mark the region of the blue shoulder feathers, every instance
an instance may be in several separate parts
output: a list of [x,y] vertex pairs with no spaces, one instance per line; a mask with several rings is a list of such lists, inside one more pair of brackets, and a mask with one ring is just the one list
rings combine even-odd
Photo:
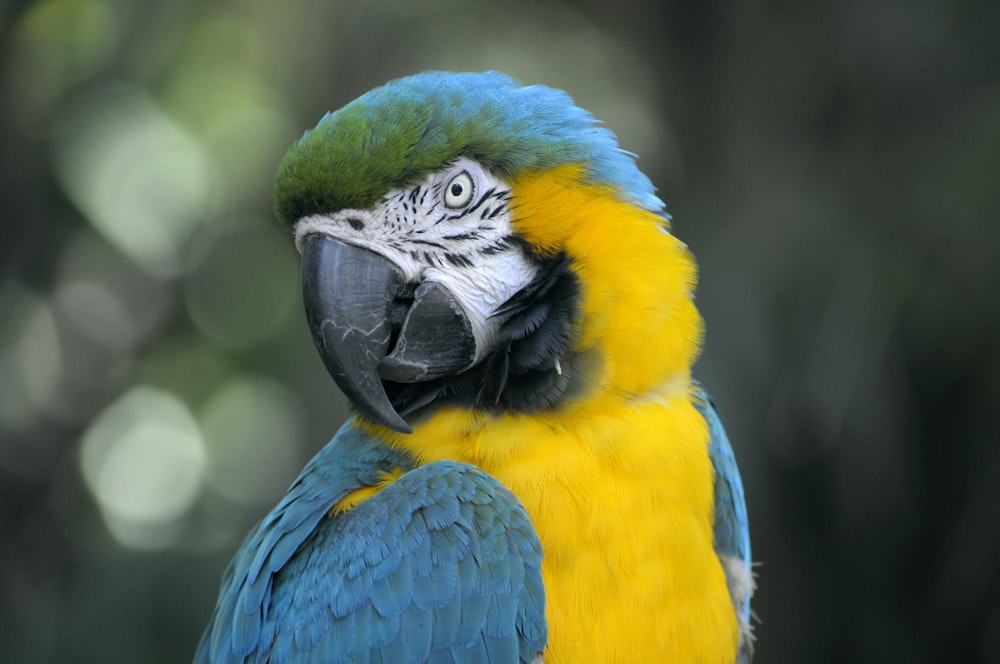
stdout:
[[[279,505],[251,532],[225,574],[216,610],[199,646],[196,662],[474,662],[531,661],[543,650],[546,640],[540,545],[528,516],[517,499],[489,475],[465,463],[439,462],[417,467],[406,456],[385,447],[348,423],[303,471]],[[403,474],[373,497],[332,517],[329,510],[352,490],[378,483],[385,473],[402,470]]]

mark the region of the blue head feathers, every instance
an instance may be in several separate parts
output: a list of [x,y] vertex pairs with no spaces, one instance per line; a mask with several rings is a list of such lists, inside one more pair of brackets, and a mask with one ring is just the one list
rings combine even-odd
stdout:
[[349,208],[368,208],[390,190],[411,184],[460,156],[470,157],[501,177],[510,179],[527,172],[538,172],[569,163],[580,163],[590,182],[611,186],[623,199],[650,211],[662,212],[662,204],[648,178],[636,166],[633,155],[620,149],[613,132],[600,126],[588,112],[576,106],[566,93],[542,85],[524,86],[500,72],[473,73],[429,72],[399,79],[371,91],[325,117],[290,148],[279,169],[276,190],[277,216],[289,225],[304,216]]

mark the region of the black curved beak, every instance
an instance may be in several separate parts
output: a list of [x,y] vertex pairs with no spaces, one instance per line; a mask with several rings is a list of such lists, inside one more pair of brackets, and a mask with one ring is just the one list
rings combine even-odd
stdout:
[[[312,234],[305,239],[302,254],[303,295],[307,319],[314,341],[331,376],[361,414],[387,427],[403,433],[412,433],[412,428],[399,414],[387,394],[383,380],[399,383],[416,383],[460,372],[473,364],[476,354],[476,343],[469,320],[452,294],[441,284],[426,281],[413,291],[398,268],[386,258],[370,250],[347,244],[324,235]],[[412,293],[413,300],[403,321],[397,312],[399,302]]]
[[330,375],[352,403],[362,414],[383,425],[400,432],[411,433],[412,429],[395,410],[378,375],[378,365],[387,354],[392,335],[390,312],[394,300],[403,290],[405,283],[402,273],[387,259],[369,250],[350,245],[322,235],[312,234],[305,239],[302,255],[302,286],[307,321],[317,348]]

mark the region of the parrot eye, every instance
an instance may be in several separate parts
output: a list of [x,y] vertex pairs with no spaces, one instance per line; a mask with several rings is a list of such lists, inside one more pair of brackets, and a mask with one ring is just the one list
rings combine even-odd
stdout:
[[445,205],[450,208],[460,208],[469,204],[472,200],[475,187],[471,176],[467,171],[463,171],[451,179],[446,185],[444,199]]

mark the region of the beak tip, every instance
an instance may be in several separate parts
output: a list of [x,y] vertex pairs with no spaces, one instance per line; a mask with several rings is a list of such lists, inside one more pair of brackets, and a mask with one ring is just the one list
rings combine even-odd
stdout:
[[397,426],[389,427],[396,431],[403,434],[411,434],[415,431],[411,426],[407,424],[404,420],[400,419],[402,426]]
[[373,423],[403,434],[412,434],[414,429],[395,409],[387,398],[379,403],[374,403],[368,402],[360,405],[356,402],[352,401],[352,405],[361,415],[369,420]]
[[352,406],[361,415],[374,423],[404,434],[410,434],[414,431],[411,425],[400,415],[396,411],[389,400],[386,398],[379,403],[372,403],[366,399],[362,401],[351,399]]

